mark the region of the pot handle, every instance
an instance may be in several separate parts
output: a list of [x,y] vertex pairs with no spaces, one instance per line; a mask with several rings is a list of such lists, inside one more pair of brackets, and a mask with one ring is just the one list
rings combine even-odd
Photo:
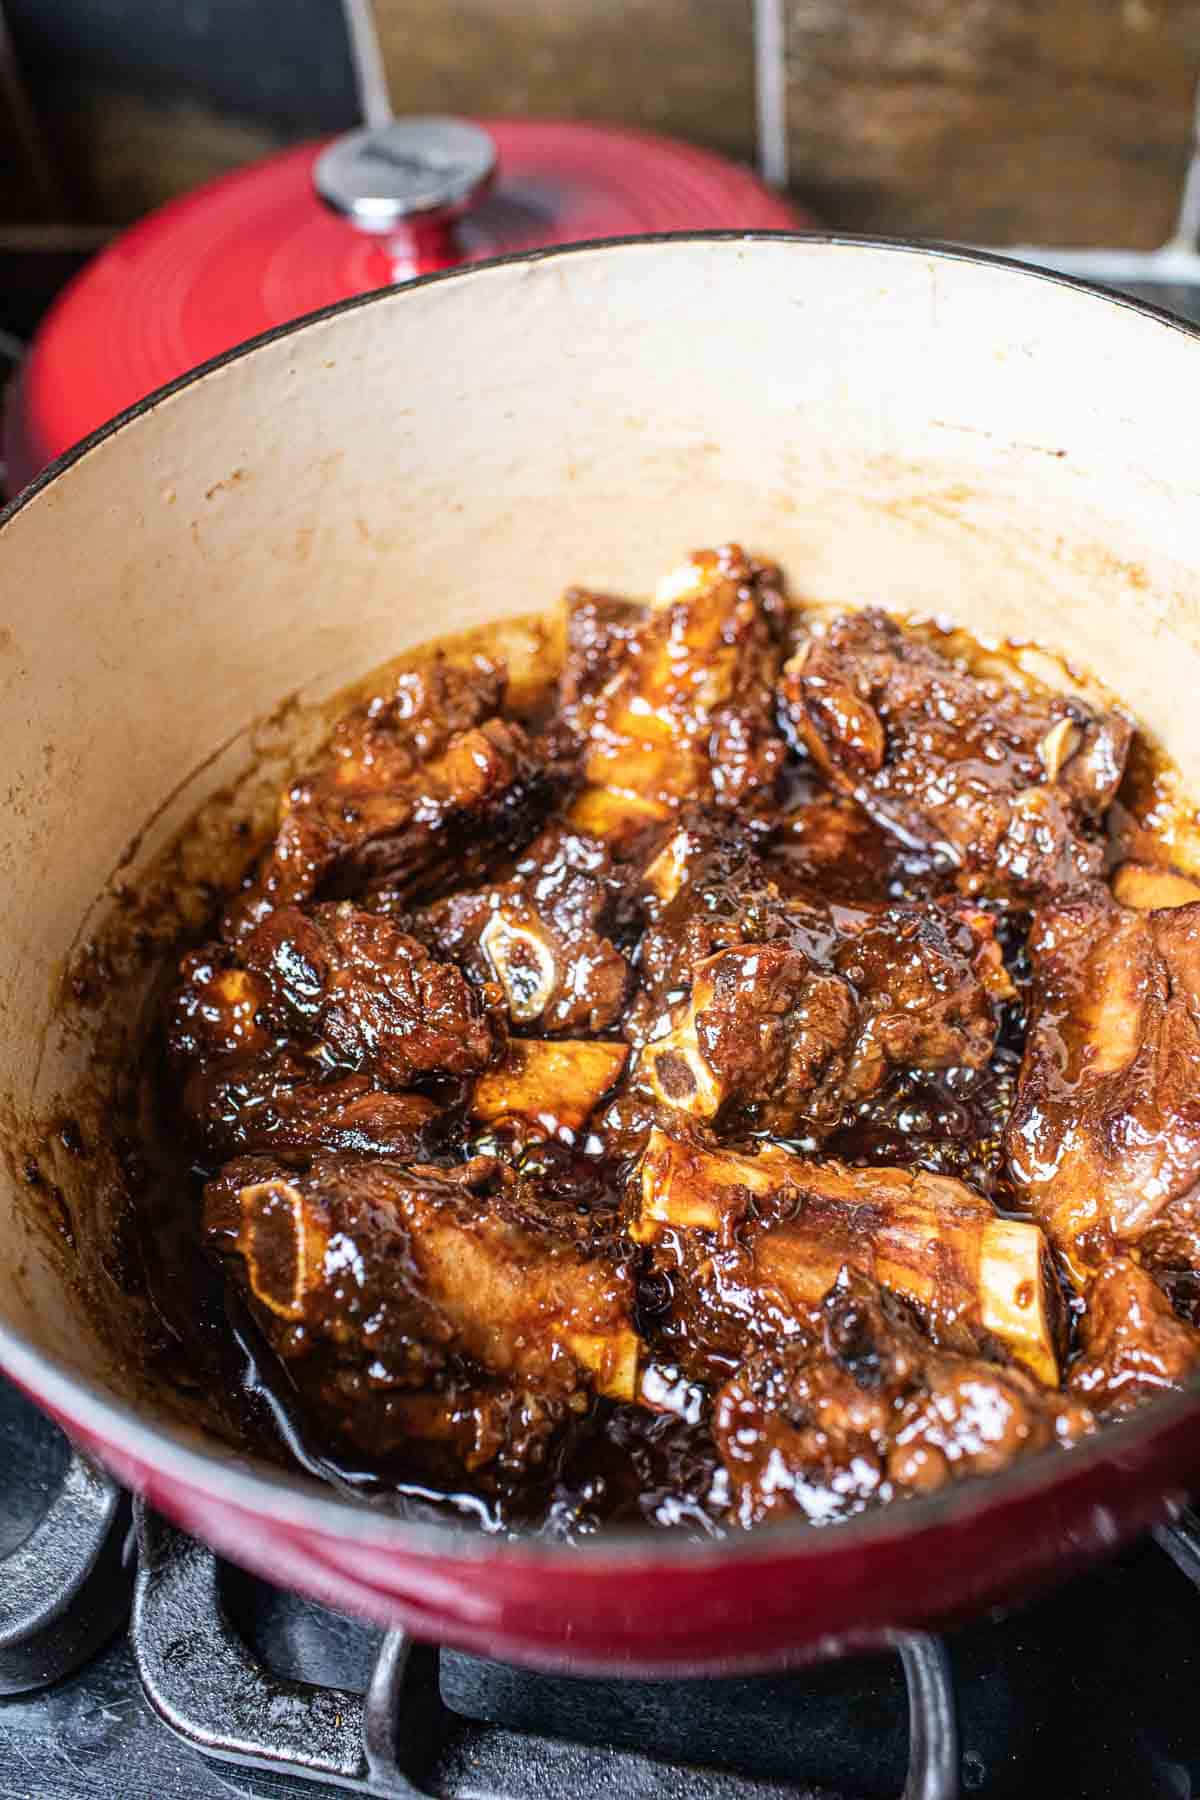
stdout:
[[498,163],[495,143],[480,126],[452,117],[418,116],[394,119],[345,134],[326,148],[313,163],[313,183],[319,199],[363,233],[388,239],[395,281],[453,266],[463,260],[455,233],[456,224],[490,185]]

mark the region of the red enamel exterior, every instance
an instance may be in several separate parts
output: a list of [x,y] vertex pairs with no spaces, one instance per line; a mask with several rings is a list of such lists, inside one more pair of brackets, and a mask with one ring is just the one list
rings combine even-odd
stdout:
[[500,157],[497,180],[455,231],[389,243],[362,235],[323,206],[313,191],[312,166],[324,143],[307,144],[214,181],[148,216],[94,259],[67,288],[43,323],[7,401],[4,444],[10,492],[25,486],[46,464],[125,408],[164,384],[253,336],[334,302],[385,287],[398,278],[507,253],[613,236],[705,229],[792,230],[809,222],[742,168],[710,153],[650,134],[575,123],[486,119]]
[[[118,1477],[182,1527],[278,1585],[308,1593],[330,1607],[408,1629],[419,1638],[546,1669],[652,1675],[716,1674],[789,1665],[888,1645],[897,1630],[940,1626],[1059,1580],[1172,1512],[1200,1476],[1200,1406],[1193,1398],[1106,1433],[1088,1449],[973,1485],[922,1511],[923,1525],[914,1531],[910,1507],[898,1505],[858,1527],[769,1529],[750,1541],[681,1547],[648,1537],[634,1547],[627,1538],[611,1556],[598,1545],[579,1551],[447,1536],[448,1553],[404,1546],[405,1527],[365,1537],[350,1503],[339,1508],[341,1529],[281,1515],[269,1504],[247,1505],[215,1477],[193,1482],[96,1429],[88,1404],[48,1406],[64,1427]],[[32,1397],[47,1405],[47,1394],[25,1379]]]

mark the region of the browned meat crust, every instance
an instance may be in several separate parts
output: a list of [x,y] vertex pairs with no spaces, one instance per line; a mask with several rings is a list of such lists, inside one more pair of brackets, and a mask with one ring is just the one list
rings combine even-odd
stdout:
[[1101,817],[1117,791],[1132,731],[1119,713],[1100,714],[1075,698],[1029,696],[1008,683],[977,679],[911,636],[883,612],[868,610],[836,618],[824,634],[807,642],[785,670],[784,699],[791,722],[807,750],[836,788],[852,796],[875,820],[907,842],[942,853],[964,891],[1028,898],[1062,891],[1100,872],[1103,845],[1090,826]]
[[542,1458],[549,1437],[585,1406],[592,1391],[630,1400],[636,1391],[640,1347],[632,1323],[632,1286],[621,1266],[583,1255],[572,1236],[528,1229],[505,1196],[505,1170],[484,1158],[452,1170],[323,1155],[297,1169],[263,1157],[234,1161],[205,1190],[205,1233],[214,1250],[228,1262],[274,1349],[310,1390],[338,1433],[368,1448],[385,1451],[411,1435],[455,1451],[470,1469],[499,1458],[512,1468]]
[[490,847],[522,841],[561,783],[563,771],[535,746],[521,726],[497,715],[504,687],[502,672],[485,661],[467,668],[436,660],[424,669],[400,675],[393,694],[360,707],[336,727],[327,759],[293,785],[286,796],[278,835],[251,886],[226,912],[223,934],[236,942],[274,908],[320,897],[359,896],[369,887],[387,884],[394,897],[433,882],[457,850],[470,863],[471,848],[482,840]]
[[1019,1094],[1009,1132],[1009,1153],[1025,1199],[1082,1273],[1110,1249],[1137,1246],[1192,1192],[1200,1178],[1200,904],[1144,914],[1122,908],[1099,886],[1038,911],[1028,943],[1034,978],[1031,1013]]
[[1200,903],[1141,913],[1121,906],[1099,884],[1037,910],[1028,944],[1033,976],[1031,1012],[1017,1099],[1008,1130],[1008,1156],[1022,1198],[1043,1225],[1084,1297],[1080,1334],[1083,1359],[1071,1379],[1099,1405],[1129,1406],[1145,1393],[1178,1384],[1200,1367],[1200,1333],[1175,1316],[1151,1272],[1200,1267],[1196,1206],[1200,1169]]
[[167,1051],[184,1075],[183,1105],[211,1148],[223,1151],[316,1146],[405,1155],[418,1153],[438,1109],[427,1096],[401,1092],[422,1076],[466,1077],[497,1061],[505,1043],[494,992],[474,990],[455,966],[439,961],[392,922],[342,903],[318,906],[307,913],[289,906],[268,914],[239,948],[214,944],[184,958],[167,1017]]
[[547,829],[518,859],[512,878],[493,886],[449,895],[427,911],[420,927],[440,953],[458,959],[475,983],[497,982],[503,989],[510,1018],[518,1025],[536,1025],[547,1034],[599,1032],[614,1026],[624,1009],[630,981],[628,961],[608,935],[614,929],[622,890],[607,846],[587,834],[558,823]]
[[744,1527],[797,1511],[822,1524],[898,1496],[928,1492],[967,1476],[994,1473],[1023,1455],[1076,1441],[1093,1427],[1086,1407],[1048,1392],[1021,1370],[931,1347],[898,1303],[870,1281],[843,1271],[824,1299],[811,1340],[788,1348],[757,1351],[716,1396],[714,1433],[730,1483],[732,1516]]
[[781,663],[784,614],[778,570],[753,562],[735,545],[697,554],[662,582],[653,604],[643,608],[583,593],[569,595],[568,649],[560,692],[562,719],[582,743],[584,780],[593,787],[626,798],[642,816],[668,818],[679,806],[700,801],[740,814],[769,802],[786,753],[774,721],[774,685]]
[[640,1077],[661,1104],[722,1129],[741,1125],[783,1136],[831,1132],[855,1105],[878,1091],[893,1069],[979,1068],[987,1063],[996,1041],[999,1001],[1012,993],[994,937],[994,919],[968,903],[829,904],[813,894],[784,893],[752,847],[699,828],[678,830],[656,854],[643,880],[651,923],[642,940],[638,961],[639,991],[626,1020],[635,1042],[641,1042]]

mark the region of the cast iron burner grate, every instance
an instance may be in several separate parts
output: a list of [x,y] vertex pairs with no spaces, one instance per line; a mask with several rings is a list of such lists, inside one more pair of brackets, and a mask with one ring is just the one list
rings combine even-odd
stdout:
[[1188,1518],[1020,1614],[959,1631],[949,1642],[906,1637],[894,1657],[864,1658],[773,1677],[651,1683],[537,1675],[385,1634],[244,1576],[147,1511],[132,1526],[129,1500],[90,1468],[22,1398],[0,1384],[0,1653],[0,1796],[0,1800],[78,1800],[100,1792],[120,1800],[285,1800],[347,1793],[467,1800],[764,1800],[768,1796],[855,1800],[1053,1794],[1088,1800],[1185,1800],[1200,1793],[1200,1716],[1194,1704],[1196,1613],[1192,1583],[1200,1579],[1200,1525]]
[[[242,1766],[309,1775],[361,1792],[412,1800],[485,1794],[512,1800],[570,1800],[607,1793],[631,1800],[759,1800],[796,1794],[796,1785],[650,1757],[634,1749],[481,1722],[448,1705],[439,1652],[392,1630],[380,1642],[365,1694],[281,1680],[267,1671],[234,1627],[219,1592],[219,1565],[213,1554],[147,1512],[139,1513],[138,1568],[130,1635],[139,1674],[149,1702],[172,1730],[206,1753]],[[910,1634],[897,1641],[909,1697],[910,1761],[904,1800],[947,1800],[957,1792],[958,1748],[948,1659],[938,1639]]]

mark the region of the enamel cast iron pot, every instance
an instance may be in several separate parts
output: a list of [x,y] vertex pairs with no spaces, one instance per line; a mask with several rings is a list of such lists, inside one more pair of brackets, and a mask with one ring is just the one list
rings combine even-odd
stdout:
[[[255,727],[286,694],[325,696],[411,644],[494,617],[551,607],[569,582],[639,593],[687,549],[734,538],[783,562],[798,597],[948,614],[984,637],[1034,640],[1103,678],[1158,736],[1200,794],[1200,340],[1146,308],[984,256],[898,243],[732,234],[619,242],[485,263],[342,305],[254,342],[143,402],[51,468],[0,522],[0,729],[7,800],[0,814],[0,1126],[13,1146],[84,1080],[91,1047],[86,1011],[66,1029],[56,1011],[65,959],[110,903],[114,871],[133,884],[173,830],[255,755]],[[748,1668],[863,1645],[1000,1600],[1071,1568],[1171,1510],[1200,1476],[1200,1394],[1170,1397],[1079,1448],[833,1529],[786,1524],[720,1543],[614,1533],[571,1548],[386,1517],[307,1478],[270,1469],[193,1423],[98,1323],[87,1292],[113,1260],[88,1251],[87,1164],[77,1164],[73,1253],[14,1154],[0,1169],[0,1365],[117,1475],[190,1531],[278,1582],[437,1640],[533,1664],[655,1672]]]

